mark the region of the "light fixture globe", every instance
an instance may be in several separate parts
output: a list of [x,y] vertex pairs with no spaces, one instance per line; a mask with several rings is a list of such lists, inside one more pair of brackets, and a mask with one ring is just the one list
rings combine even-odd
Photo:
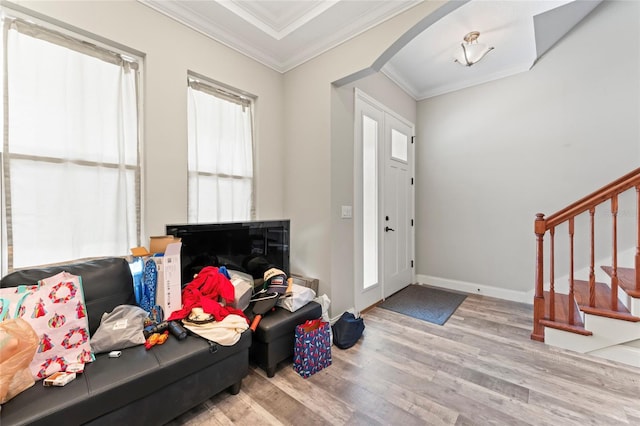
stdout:
[[485,44],[477,42],[481,32],[473,31],[465,35],[463,39],[465,41],[461,45],[462,51],[454,61],[457,62],[464,66],[469,67],[475,64],[485,57],[487,53],[494,49],[494,47],[487,47]]

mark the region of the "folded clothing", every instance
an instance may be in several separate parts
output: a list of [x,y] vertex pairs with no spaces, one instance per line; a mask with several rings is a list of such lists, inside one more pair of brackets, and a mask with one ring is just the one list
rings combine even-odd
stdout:
[[244,317],[234,314],[230,314],[220,321],[213,321],[205,323],[192,323],[187,319],[183,320],[184,327],[196,334],[206,339],[224,346],[230,346],[235,344],[239,340],[241,335],[248,327],[247,321]]

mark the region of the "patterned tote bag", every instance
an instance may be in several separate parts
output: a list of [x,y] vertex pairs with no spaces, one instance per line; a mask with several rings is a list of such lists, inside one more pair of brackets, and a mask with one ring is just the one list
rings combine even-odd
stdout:
[[26,320],[34,328],[39,339],[38,347],[30,366],[33,375],[35,380],[40,380],[58,371],[65,371],[68,365],[74,363],[87,363],[93,361],[95,357],[91,351],[87,316],[81,277],[66,272],[62,272],[54,276],[39,281],[37,287],[24,299],[19,316]]
[[332,364],[330,330],[329,323],[318,319],[307,321],[303,324],[296,326],[295,333],[294,356],[294,362],[293,367],[302,377],[307,378]]

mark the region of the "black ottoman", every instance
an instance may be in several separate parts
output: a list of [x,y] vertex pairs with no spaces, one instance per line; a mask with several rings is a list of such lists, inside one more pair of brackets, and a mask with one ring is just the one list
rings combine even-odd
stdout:
[[261,320],[254,334],[250,350],[250,358],[267,373],[267,377],[274,377],[278,363],[287,359],[293,356],[295,333],[296,326],[303,323],[307,320],[320,318],[322,315],[322,309],[321,305],[315,302],[309,302],[308,304],[294,312],[289,311],[279,307],[265,315]]

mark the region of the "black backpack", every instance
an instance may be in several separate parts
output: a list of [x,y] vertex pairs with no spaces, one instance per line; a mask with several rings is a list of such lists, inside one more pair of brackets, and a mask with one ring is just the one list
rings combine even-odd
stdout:
[[354,345],[360,338],[364,330],[365,326],[362,318],[356,318],[351,312],[344,312],[332,327],[334,345],[341,349],[347,349]]

